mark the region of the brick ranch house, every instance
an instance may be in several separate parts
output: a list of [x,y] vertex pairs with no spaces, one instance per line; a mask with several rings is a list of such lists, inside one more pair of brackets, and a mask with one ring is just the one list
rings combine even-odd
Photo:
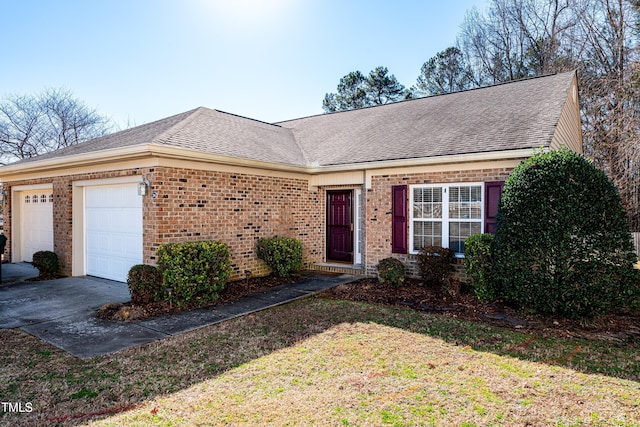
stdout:
[[9,241],[5,256],[13,262],[29,261],[36,250],[54,250],[66,275],[92,275],[125,282],[130,266],[140,263],[155,264],[156,250],[162,243],[211,239],[227,242],[231,251],[234,278],[243,278],[248,269],[252,275],[267,275],[268,269],[254,254],[258,237],[288,236],[302,240],[307,268],[375,274],[377,261],[392,255],[404,261],[415,274],[415,254],[424,245],[440,245],[462,251],[464,239],[469,235],[492,230],[502,183],[513,168],[537,149],[550,149],[565,145],[580,153],[582,145],[576,74],[571,72],[363,109],[315,116],[271,124],[205,108],[200,108],[2,167],[0,176],[7,196],[4,203],[4,229]]

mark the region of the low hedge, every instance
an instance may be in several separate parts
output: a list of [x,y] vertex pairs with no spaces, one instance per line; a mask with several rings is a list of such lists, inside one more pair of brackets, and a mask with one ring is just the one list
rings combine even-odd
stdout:
[[404,264],[400,260],[390,257],[380,260],[377,266],[377,269],[380,282],[384,284],[389,284],[394,287],[399,287],[403,285],[405,279],[406,269]]
[[187,305],[202,305],[216,301],[231,275],[231,259],[228,246],[224,243],[216,241],[199,241],[195,242],[169,243],[159,247],[157,253],[157,264],[164,281],[164,286],[168,292],[170,301],[180,307]]
[[259,238],[256,250],[258,258],[264,261],[274,273],[279,277],[288,277],[291,273],[301,269],[303,257],[303,249],[301,241],[296,239],[283,237],[276,237],[272,238]]
[[33,266],[39,270],[39,279],[52,279],[56,278],[59,272],[59,263],[58,256],[54,252],[48,251],[38,251],[33,254],[32,258],[32,262]]
[[129,271],[127,282],[132,301],[137,304],[146,304],[162,300],[165,296],[165,288],[162,279],[162,275],[156,267],[142,264],[132,266]]
[[426,246],[420,250],[417,256],[418,263],[422,279],[427,285],[437,287],[442,287],[446,285],[454,269],[453,264],[455,257],[454,251],[448,248],[444,248],[439,246]]

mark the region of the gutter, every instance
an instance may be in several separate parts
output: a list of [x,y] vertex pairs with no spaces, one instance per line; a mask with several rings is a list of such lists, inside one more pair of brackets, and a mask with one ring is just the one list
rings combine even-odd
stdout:
[[0,178],[6,182],[19,175],[48,173],[75,167],[85,167],[127,161],[160,158],[166,158],[253,168],[312,175],[352,171],[358,171],[417,166],[439,165],[488,161],[497,160],[514,160],[530,157],[536,149],[531,148],[523,149],[441,156],[353,163],[322,166],[314,162],[303,166],[240,158],[157,144],[143,144],[49,159],[39,160],[4,166],[0,168]]

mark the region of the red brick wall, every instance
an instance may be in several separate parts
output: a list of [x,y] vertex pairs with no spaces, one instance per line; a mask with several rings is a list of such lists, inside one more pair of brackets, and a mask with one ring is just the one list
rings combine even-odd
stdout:
[[[408,185],[446,183],[481,182],[498,181],[505,180],[513,169],[497,168],[466,171],[460,171],[429,173],[405,175],[401,174],[395,175],[383,175],[373,176],[371,180],[371,187],[366,191],[365,200],[366,217],[365,221],[366,229],[366,242],[367,252],[363,254],[366,273],[370,275],[376,275],[376,265],[381,259],[392,256],[399,259],[405,263],[409,275],[417,277],[419,276],[415,255],[407,254],[392,254],[391,249],[391,202],[391,189],[393,185]],[[455,274],[459,279],[464,280],[464,269],[459,262]],[[406,232],[409,233],[408,225]],[[411,197],[410,192],[407,197]]]
[[[233,278],[242,278],[246,269],[256,276],[268,274],[268,269],[255,255],[255,244],[259,237],[283,236],[297,238],[303,241],[305,262],[307,266],[324,261],[325,245],[325,188],[314,192],[309,190],[307,180],[167,167],[152,167],[109,172],[91,173],[45,179],[3,183],[9,195],[12,186],[53,183],[54,207],[54,251],[58,254],[65,274],[71,274],[72,254],[72,191],[73,181],[131,176],[144,176],[150,183],[150,195],[146,196],[143,203],[144,217],[143,258],[145,263],[154,264],[157,249],[162,243],[213,239],[222,241],[230,245],[233,267]],[[408,184],[478,182],[505,180],[512,169],[498,168],[470,171],[372,176],[371,187],[363,192],[362,206],[366,213],[362,231],[366,246],[362,252],[366,274],[376,275],[376,264],[385,257],[394,256],[405,262],[411,275],[418,275],[414,255],[391,254],[391,186]],[[11,240],[11,199],[7,198],[4,208],[4,232]],[[7,244],[6,258],[11,260],[11,246]],[[458,274],[461,278],[464,273],[460,268]]]
[[[146,196],[143,203],[144,228],[143,243],[143,261],[154,265],[156,251],[161,243],[215,239],[229,244],[233,266],[233,279],[244,277],[245,270],[250,270],[253,275],[266,275],[268,271],[266,265],[255,257],[255,245],[259,237],[285,236],[303,240],[305,264],[322,261],[323,253],[324,201],[320,193],[309,192],[307,180],[162,167],[156,167],[107,172],[82,174],[37,180],[5,182],[4,187],[10,195],[12,186],[53,183],[54,249],[60,260],[64,273],[70,275],[72,266],[72,190],[74,181],[112,178],[126,176],[143,176],[150,182],[150,195]],[[11,202],[8,198],[5,208],[4,224],[5,234],[11,240]],[[10,244],[7,244],[6,258],[11,259]],[[157,197],[153,198],[151,193],[156,193]]]
[[303,255],[306,264],[321,261],[323,252],[323,238],[324,204],[320,194],[309,191],[307,180],[163,167],[155,167],[146,175],[150,183],[150,193],[156,193],[158,198],[146,197],[144,207],[149,219],[145,224],[144,261],[154,264],[157,247],[162,243],[213,239],[225,242],[230,246],[233,268],[233,278],[244,277],[244,271],[249,269],[254,277],[269,274],[266,265],[255,257],[255,246],[259,237],[281,236],[301,239],[304,250]]

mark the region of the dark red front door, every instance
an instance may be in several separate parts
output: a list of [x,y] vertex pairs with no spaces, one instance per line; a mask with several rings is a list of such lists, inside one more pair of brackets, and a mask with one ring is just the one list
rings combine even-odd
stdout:
[[327,191],[327,260],[336,261],[353,262],[353,233],[352,210],[352,190],[345,191]]

